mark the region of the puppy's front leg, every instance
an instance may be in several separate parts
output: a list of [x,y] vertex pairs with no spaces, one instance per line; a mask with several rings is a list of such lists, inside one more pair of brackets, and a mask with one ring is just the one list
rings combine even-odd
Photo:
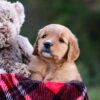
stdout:
[[41,73],[36,72],[38,73],[33,72],[31,76],[31,79],[34,80],[38,80],[42,81],[43,79],[43,75],[42,77]]
[[63,80],[51,77],[47,78],[45,78],[44,81],[57,82],[66,82],[64,81]]
[[53,74],[48,74],[48,76],[47,74],[43,80],[46,81],[54,81],[54,79]]
[[43,80],[43,78],[45,75],[47,68],[47,66],[40,58],[36,56],[32,56],[31,61],[29,65],[30,67],[30,71],[32,72],[31,77],[31,79],[36,80]]

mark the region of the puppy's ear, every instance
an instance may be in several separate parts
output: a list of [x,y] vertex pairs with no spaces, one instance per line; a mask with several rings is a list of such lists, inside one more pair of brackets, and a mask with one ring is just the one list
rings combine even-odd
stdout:
[[70,62],[74,61],[79,57],[80,51],[78,44],[77,39],[72,33],[69,37],[68,51],[67,54],[67,60]]
[[43,30],[41,28],[38,33],[38,35],[35,42],[33,48],[34,46],[33,55],[38,55],[38,41],[42,34],[43,34]]
[[33,48],[34,46],[33,55],[38,55],[38,41],[39,37],[37,35],[37,38],[35,42]]

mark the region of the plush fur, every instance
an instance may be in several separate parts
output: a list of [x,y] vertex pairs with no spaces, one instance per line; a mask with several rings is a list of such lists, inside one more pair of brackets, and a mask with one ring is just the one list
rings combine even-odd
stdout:
[[11,73],[19,73],[17,74],[21,73],[26,75],[24,76],[29,76],[27,75],[31,73],[27,70],[28,65],[27,67],[28,63],[29,65],[31,54],[32,56],[33,48],[30,43],[28,39],[27,38],[22,36],[19,34],[23,23],[24,23],[25,16],[24,12],[24,8],[22,4],[19,2],[12,3],[4,0],[0,0],[0,68],[3,68],[6,72]]
[[57,81],[64,82],[68,82],[72,80],[77,80],[81,81],[81,78],[79,73],[75,64],[75,61],[78,57],[80,52],[78,44],[77,39],[73,33],[66,27],[58,24],[50,24],[41,29],[38,34],[36,42],[35,41],[33,56],[30,64],[31,68],[31,69],[33,73],[31,77],[31,78],[37,80],[50,81],[59,82]]

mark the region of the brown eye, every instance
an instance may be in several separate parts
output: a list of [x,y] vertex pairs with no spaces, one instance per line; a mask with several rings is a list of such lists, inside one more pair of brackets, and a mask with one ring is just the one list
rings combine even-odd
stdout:
[[46,37],[46,34],[45,34],[41,37],[44,38]]
[[65,43],[64,39],[63,38],[59,38],[59,40],[61,43]]
[[12,18],[8,19],[11,20],[9,21],[13,23],[14,21]]

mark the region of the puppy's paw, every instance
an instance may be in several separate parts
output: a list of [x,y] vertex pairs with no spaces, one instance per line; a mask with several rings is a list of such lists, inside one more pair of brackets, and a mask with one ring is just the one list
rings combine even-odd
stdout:
[[31,76],[32,81],[33,80],[37,80],[42,81],[43,79],[43,78],[40,74],[36,73],[33,73]]

